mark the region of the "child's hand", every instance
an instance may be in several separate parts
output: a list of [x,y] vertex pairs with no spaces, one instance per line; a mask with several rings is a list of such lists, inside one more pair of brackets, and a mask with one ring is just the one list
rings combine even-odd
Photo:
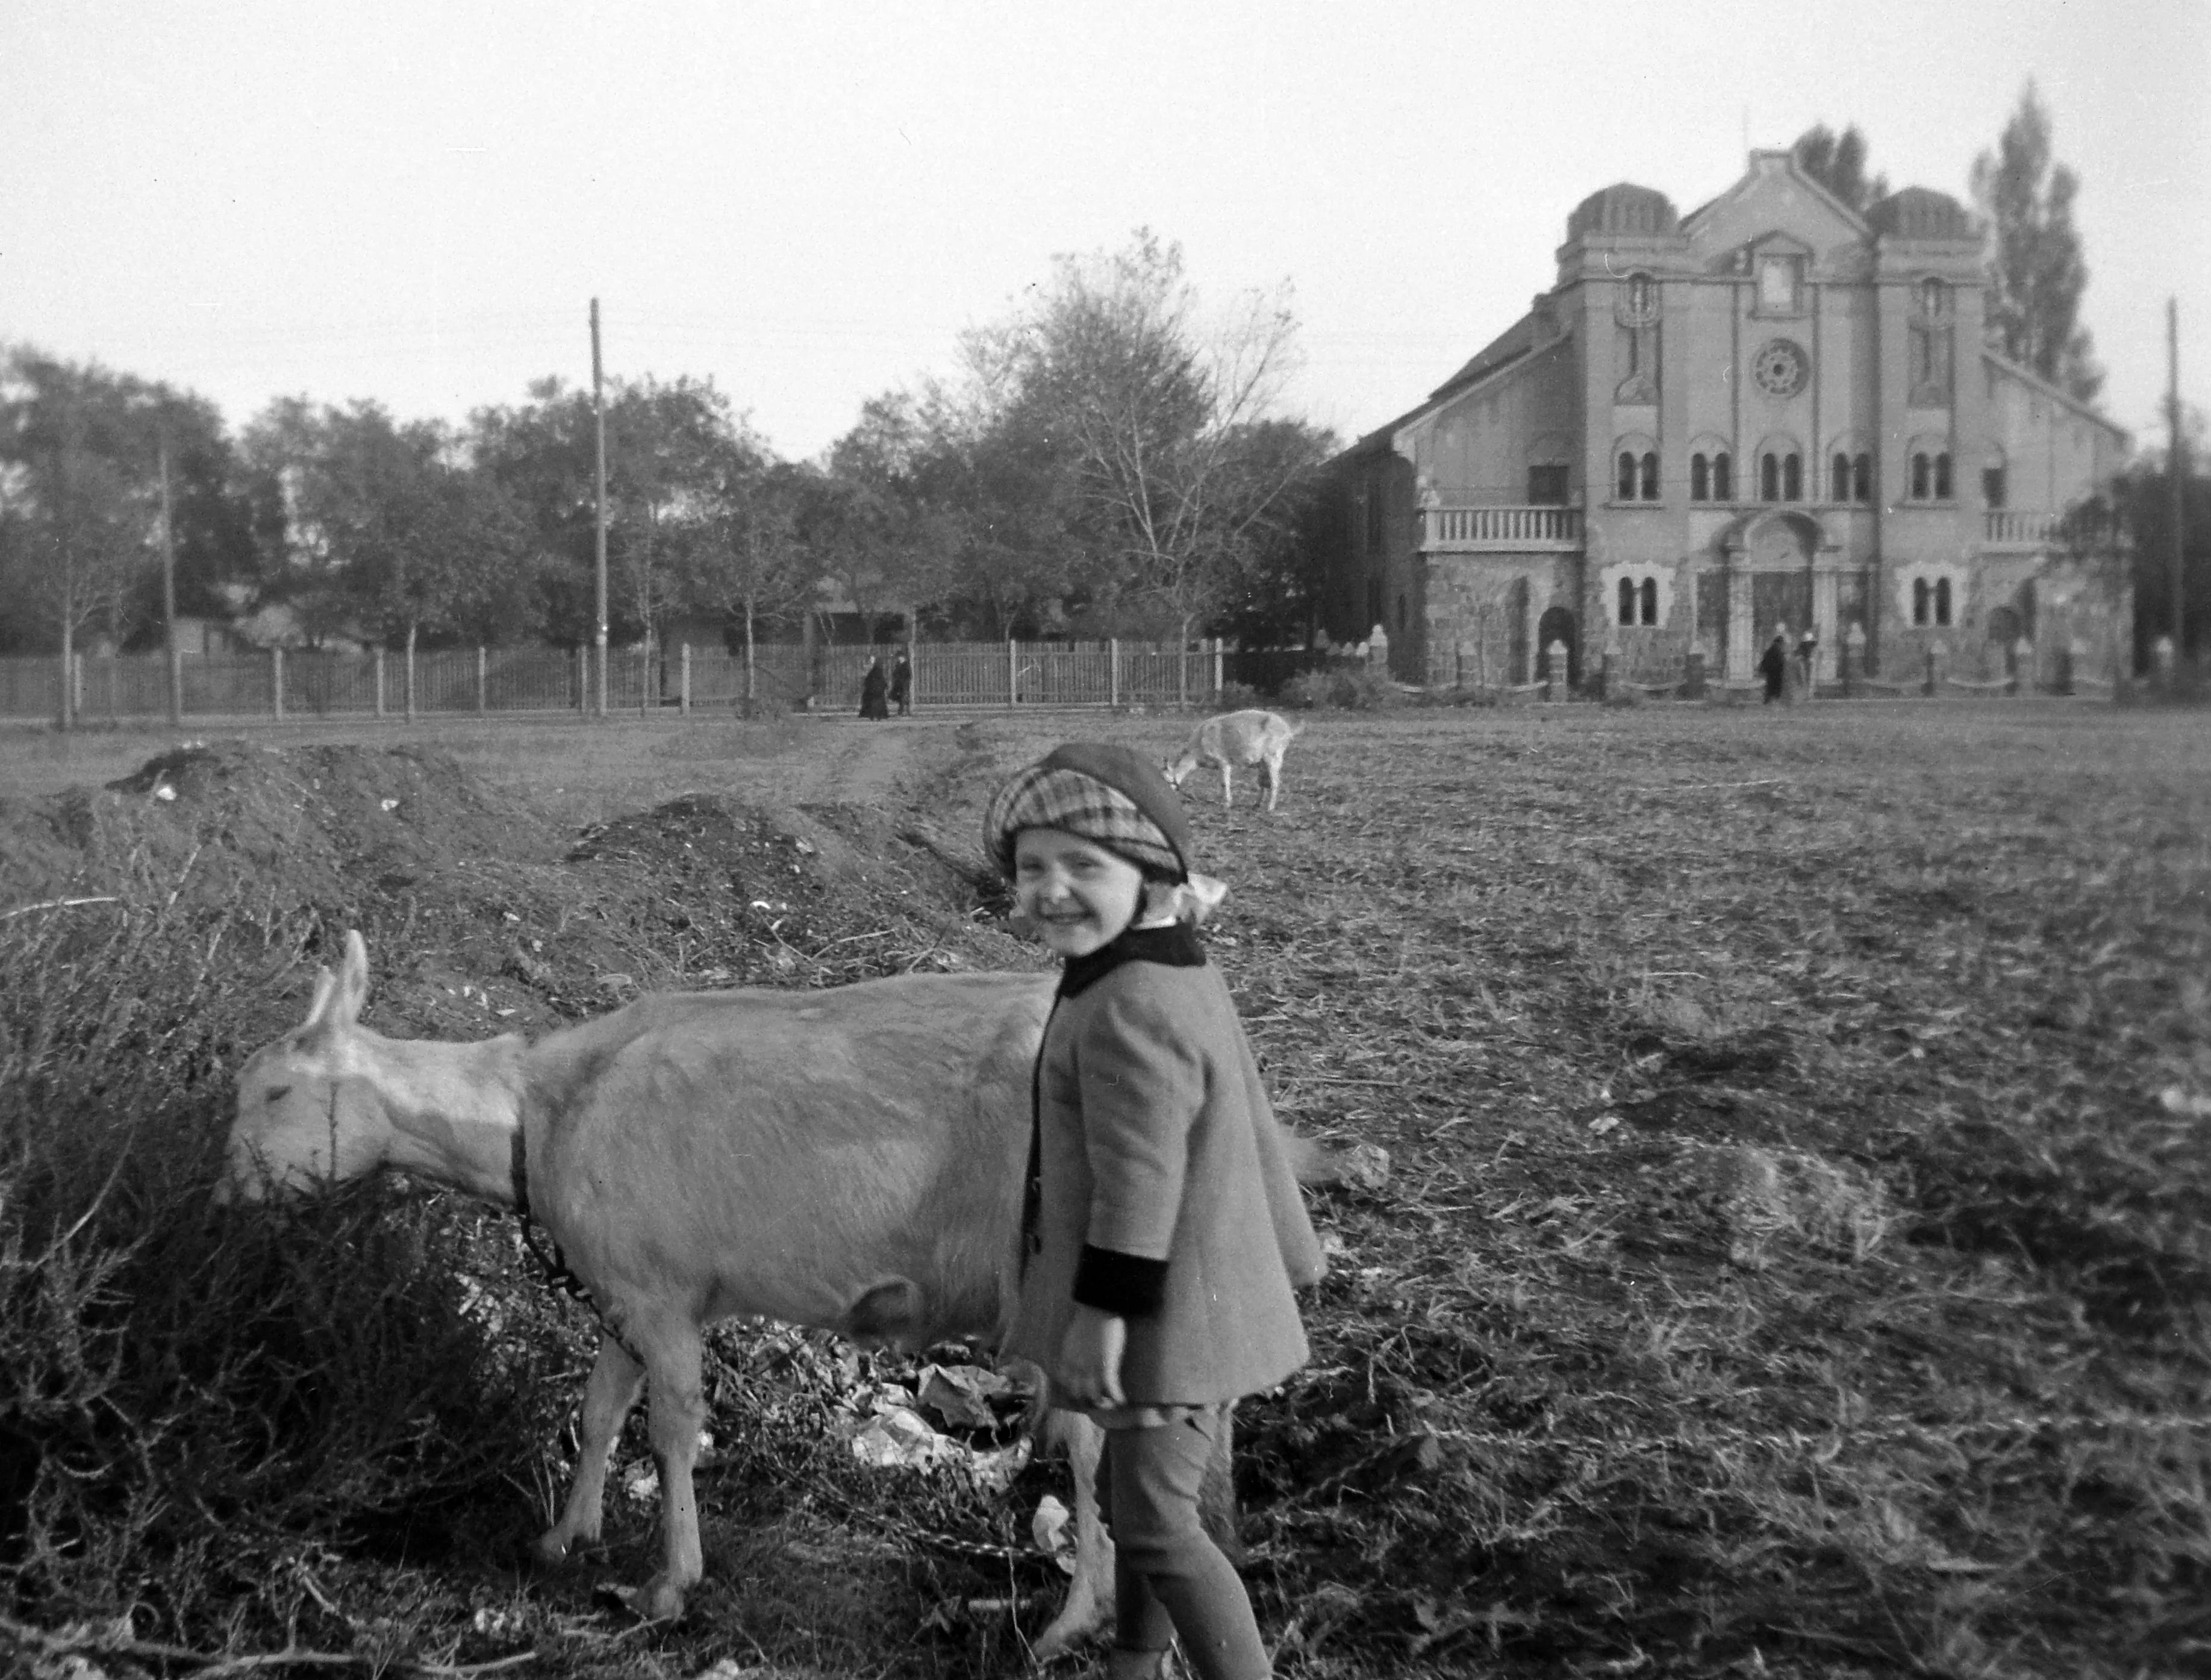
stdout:
[[1126,1324],[1120,1317],[1078,1303],[1063,1334],[1059,1357],[1059,1377],[1069,1399],[1081,1407],[1118,1406],[1125,1404],[1120,1380],[1120,1368],[1126,1342]]

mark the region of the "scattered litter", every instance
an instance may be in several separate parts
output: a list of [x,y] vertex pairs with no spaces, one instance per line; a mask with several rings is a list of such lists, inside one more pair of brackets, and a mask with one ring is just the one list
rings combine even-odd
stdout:
[[388,813],[396,810],[401,802],[397,798],[388,798],[380,801],[380,809]]
[[152,791],[154,798],[166,802],[174,802],[178,797],[175,788],[166,781],[156,785]]
[[518,913],[511,911],[501,912],[503,920],[512,923],[518,923],[522,919]]
[[1602,1136],[1617,1129],[1621,1123],[1620,1116],[1613,1113],[1606,1113],[1596,1117],[1588,1123],[1588,1130],[1594,1135]]
[[1013,1391],[1009,1380],[997,1374],[976,1366],[942,1367],[932,1364],[923,1368],[918,1385],[919,1404],[949,1426],[985,1430],[994,1428],[997,1420],[989,1403],[990,1397],[1006,1395]]
[[1031,1520],[1031,1536],[1038,1550],[1048,1556],[1064,1574],[1073,1576],[1076,1565],[1075,1532],[1069,1512],[1056,1495],[1046,1494],[1041,1498]]
[[1388,1182],[1391,1170],[1391,1159],[1387,1149],[1368,1143],[1360,1143],[1343,1151],[1338,1160],[1338,1172],[1342,1183],[1372,1192],[1382,1189]]
[[623,1488],[632,1500],[640,1502],[650,1501],[657,1496],[660,1486],[657,1467],[647,1461],[640,1461],[633,1466],[624,1478]]
[[852,1440],[852,1453],[861,1462],[879,1468],[899,1467],[931,1469],[960,1449],[958,1444],[935,1430],[918,1413],[901,1406],[891,1406],[877,1412]]

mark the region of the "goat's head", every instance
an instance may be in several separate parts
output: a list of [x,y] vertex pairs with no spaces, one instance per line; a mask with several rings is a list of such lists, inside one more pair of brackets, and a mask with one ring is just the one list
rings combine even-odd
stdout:
[[1198,767],[1199,759],[1196,749],[1185,749],[1178,756],[1162,764],[1161,773],[1169,785],[1178,789],[1184,779]]
[[225,1177],[217,1192],[218,1200],[258,1199],[268,1189],[294,1190],[358,1177],[380,1166],[391,1131],[382,1101],[364,1074],[356,1022],[367,988],[367,957],[361,935],[349,930],[339,972],[320,969],[308,1015],[304,1023],[253,1054],[240,1070]]

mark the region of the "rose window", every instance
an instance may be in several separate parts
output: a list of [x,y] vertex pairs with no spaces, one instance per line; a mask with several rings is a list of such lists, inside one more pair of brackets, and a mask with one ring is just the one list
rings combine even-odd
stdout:
[[1760,388],[1771,395],[1781,397],[1791,397],[1803,388],[1808,375],[1808,361],[1803,349],[1793,342],[1778,338],[1766,343],[1756,353],[1751,367],[1752,376]]

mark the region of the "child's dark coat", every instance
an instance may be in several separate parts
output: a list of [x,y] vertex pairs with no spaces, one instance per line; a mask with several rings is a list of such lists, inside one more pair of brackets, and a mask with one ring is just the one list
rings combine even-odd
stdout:
[[1166,1262],[1163,1295],[1156,1311],[1130,1318],[1120,1379],[1130,1404],[1225,1402],[1273,1386],[1304,1363],[1308,1352],[1292,1289],[1320,1277],[1325,1264],[1301,1198],[1286,1146],[1226,985],[1210,964],[1183,967],[1124,961],[1060,1004],[1041,1049],[1039,1081],[1041,1246],[1027,1265],[1008,1348],[1060,1376],[1057,1362],[1085,1246],[1140,1262]]

